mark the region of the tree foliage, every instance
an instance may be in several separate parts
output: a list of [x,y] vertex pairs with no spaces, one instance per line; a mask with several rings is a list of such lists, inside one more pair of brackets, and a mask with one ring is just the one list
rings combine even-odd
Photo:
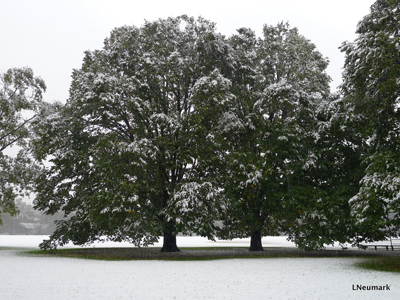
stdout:
[[[43,93],[47,89],[44,82],[40,77],[35,77],[31,68],[13,68],[0,75],[0,213],[9,213],[13,216],[17,211],[15,205],[15,200],[18,195],[23,195],[26,189],[30,188],[37,169],[29,154],[27,147],[30,136],[30,126],[32,121],[36,118],[38,110],[42,104]],[[11,155],[10,148],[14,149],[15,155]],[[1,217],[0,224],[2,224]]]
[[295,209],[293,216],[286,225],[289,237],[294,240],[299,247],[309,250],[321,249],[330,244],[337,242],[344,244],[351,240],[355,234],[355,219],[350,209],[349,199],[357,193],[359,188],[359,182],[362,177],[362,168],[361,163],[365,148],[365,143],[355,128],[350,106],[338,95],[334,94],[324,99],[319,103],[315,115],[317,120],[313,133],[312,143],[308,145],[313,154],[313,161],[303,173],[299,193],[294,193]]
[[224,115],[222,137],[227,148],[225,157],[226,163],[226,175],[224,187],[226,194],[226,203],[223,210],[224,227],[220,234],[224,238],[244,237],[251,236],[250,250],[258,251],[262,250],[261,237],[268,234],[272,235],[284,231],[289,221],[289,216],[294,219],[295,207],[300,206],[304,207],[304,201],[300,201],[301,196],[310,201],[321,196],[313,189],[312,179],[307,183],[304,174],[315,163],[311,145],[316,124],[315,112],[319,103],[329,95],[329,77],[325,72],[328,62],[316,49],[315,45],[298,33],[297,28],[292,28],[286,23],[280,23],[276,26],[264,26],[263,37],[258,40],[252,31],[247,29],[239,29],[237,35],[231,37],[231,44],[237,52],[237,66],[232,80],[236,101],[231,110]]
[[346,54],[345,69],[343,79],[342,90],[347,100],[352,106],[357,117],[358,133],[362,135],[368,146],[363,160],[363,164],[365,169],[359,192],[351,200],[352,208],[358,220],[358,242],[365,240],[369,241],[383,239],[397,234],[400,227],[400,183],[399,179],[400,171],[399,158],[400,144],[400,101],[400,45],[400,5],[398,1],[388,0],[378,0],[371,7],[370,13],[359,22],[357,30],[358,38],[353,42],[343,43],[342,50]]
[[[151,244],[164,237],[163,251],[179,251],[176,242],[176,233],[197,234],[213,239],[217,236],[228,239],[251,236],[250,250],[262,250],[261,236],[285,233],[302,249],[319,249],[336,241],[342,242],[380,239],[394,234],[399,228],[399,98],[399,9],[397,1],[378,1],[371,8],[371,13],[359,23],[356,42],[342,45],[346,57],[342,95],[331,95],[329,88],[330,79],[326,72],[328,62],[310,41],[286,23],[263,27],[263,36],[258,39],[252,29],[242,28],[228,39],[217,33],[215,24],[201,18],[195,19],[184,16],[147,22],[141,27],[125,26],[114,29],[101,50],[87,51],[81,68],[73,71],[69,98],[66,104],[43,105],[34,123],[36,137],[32,144],[36,159],[43,160],[49,159],[51,164],[37,177],[35,207],[50,215],[62,211],[68,219],[58,221],[56,230],[41,248],[56,248],[70,241],[81,246],[99,240],[128,241],[138,246]],[[216,225],[215,220],[222,220],[222,229]]]
[[38,158],[50,157],[52,165],[38,180],[36,207],[50,214],[60,210],[71,218],[59,222],[57,229],[47,242],[42,244],[42,248],[55,248],[70,241],[80,245],[104,238],[115,241],[128,241],[139,246],[154,243],[160,236],[164,236],[163,251],[179,251],[176,244],[176,235],[179,231],[187,234],[194,233],[213,238],[215,230],[213,222],[216,218],[219,189],[209,169],[210,164],[218,164],[218,157],[214,154],[218,146],[213,139],[213,130],[224,108],[233,96],[229,91],[231,83],[224,75],[230,71],[231,59],[230,48],[223,37],[214,31],[216,25],[201,18],[197,20],[184,16],[148,22],[143,27],[125,26],[113,30],[110,37],[105,40],[103,49],[90,52],[86,52],[82,68],[74,71],[69,98],[65,107],[54,108],[54,112],[40,128],[35,148]]

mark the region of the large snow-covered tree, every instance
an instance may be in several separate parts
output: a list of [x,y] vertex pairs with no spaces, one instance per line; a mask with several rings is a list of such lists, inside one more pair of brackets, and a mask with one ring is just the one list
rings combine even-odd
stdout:
[[[30,188],[37,169],[30,155],[27,147],[31,131],[30,126],[33,120],[37,117],[37,113],[42,103],[43,94],[46,89],[44,81],[39,77],[35,77],[31,68],[13,68],[0,75],[0,218],[2,213],[8,213],[12,215],[16,213],[15,200],[18,195],[23,195]],[[0,224],[2,224],[1,217]]]
[[365,171],[359,192],[351,200],[352,207],[358,220],[359,239],[354,242],[378,240],[397,235],[400,228],[400,111],[400,3],[396,0],[378,0],[371,6],[370,13],[360,21],[356,32],[358,35],[354,42],[347,42],[342,45],[342,50],[346,56],[343,78],[342,90],[346,99],[352,106],[358,121],[358,134],[362,135],[368,147],[364,160]]
[[226,164],[226,172],[224,188],[226,199],[222,214],[224,226],[220,234],[224,238],[244,237],[251,236],[250,251],[262,251],[261,239],[263,235],[276,233],[284,229],[288,222],[288,216],[292,214],[302,195],[308,199],[320,196],[310,183],[305,180],[304,174],[314,162],[314,154],[310,148],[316,123],[315,112],[319,103],[329,96],[329,77],[325,72],[328,62],[317,50],[313,44],[287,23],[280,23],[276,26],[264,26],[262,38],[258,39],[250,29],[241,29],[229,40],[236,51],[236,66],[232,81],[236,101],[230,110],[223,115],[220,126],[222,139],[228,150],[223,156]]
[[70,241],[79,245],[88,244],[96,240],[129,241],[138,246],[151,244],[164,236],[162,251],[179,251],[175,237],[179,231],[188,234],[193,232],[209,238],[214,238],[220,189],[212,175],[220,159],[216,153],[218,146],[212,133],[223,112],[233,98],[230,92],[231,83],[227,76],[232,68],[232,51],[225,38],[215,31],[215,24],[201,18],[197,19],[182,16],[145,23],[142,27],[124,26],[112,31],[110,37],[105,40],[103,49],[86,52],[82,68],[73,72],[70,94],[65,106],[53,107],[54,111],[37,129],[39,137],[35,143],[36,156],[41,159],[50,159],[51,165],[37,181],[37,195],[35,207],[49,214],[62,210],[70,219],[59,221],[56,230],[50,239],[41,244],[41,248],[55,248]]

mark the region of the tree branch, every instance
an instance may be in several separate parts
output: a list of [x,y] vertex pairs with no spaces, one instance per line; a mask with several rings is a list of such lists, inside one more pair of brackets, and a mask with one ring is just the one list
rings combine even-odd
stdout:
[[[19,130],[26,124],[36,117],[36,115],[34,115],[34,116],[26,120],[16,128],[3,136],[3,137],[0,138],[0,142],[7,138],[8,137],[12,135]],[[0,149],[0,151],[2,151],[9,146],[25,136],[26,134],[19,136],[15,139],[8,143]]]
[[14,96],[21,86],[20,84],[19,86],[15,88],[14,92],[8,97],[8,100],[11,100]]

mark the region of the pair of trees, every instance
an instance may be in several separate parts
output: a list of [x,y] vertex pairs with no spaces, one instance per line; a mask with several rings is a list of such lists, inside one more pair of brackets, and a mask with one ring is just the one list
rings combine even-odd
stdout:
[[[45,159],[50,156],[52,165],[37,180],[37,195],[35,207],[51,214],[61,210],[71,218],[59,222],[57,229],[48,241],[42,244],[42,248],[55,248],[69,241],[79,244],[89,243],[104,237],[114,241],[129,241],[136,245],[147,245],[164,236],[163,251],[179,251],[175,241],[177,232],[194,233],[213,239],[217,236],[229,238],[252,235],[251,250],[261,250],[261,237],[266,233],[273,233],[283,229],[281,219],[290,222],[287,216],[296,193],[304,184],[303,175],[313,154],[310,149],[317,105],[329,95],[329,77],[324,73],[328,63],[310,42],[284,22],[275,27],[265,25],[263,38],[257,39],[250,29],[240,29],[237,34],[227,39],[216,32],[214,22],[182,16],[147,23],[140,28],[125,26],[114,30],[105,42],[102,50],[87,52],[81,70],[74,70],[69,99],[65,106],[53,106],[54,111],[45,122],[36,125],[38,137],[33,145],[38,159]],[[224,224],[222,232],[214,223],[221,218]]]

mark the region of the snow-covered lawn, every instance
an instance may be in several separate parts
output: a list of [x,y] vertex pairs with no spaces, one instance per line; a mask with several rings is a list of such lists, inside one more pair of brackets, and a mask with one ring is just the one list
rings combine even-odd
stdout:
[[[383,299],[399,299],[400,291],[400,275],[392,273],[362,270],[352,266],[360,258],[282,258],[260,259],[229,259],[210,261],[103,261],[37,256],[23,254],[20,250],[9,250],[0,250],[0,299],[35,299],[48,300],[75,299],[220,299]],[[0,236],[0,247],[16,247],[35,248],[45,236]],[[248,239],[231,241],[214,243],[198,237],[178,237],[178,247],[195,246],[248,246]],[[294,246],[282,237],[268,237],[263,239],[264,246]],[[353,290],[357,285],[370,286],[389,286],[391,290]],[[129,246],[126,244],[106,243],[95,246]]]

